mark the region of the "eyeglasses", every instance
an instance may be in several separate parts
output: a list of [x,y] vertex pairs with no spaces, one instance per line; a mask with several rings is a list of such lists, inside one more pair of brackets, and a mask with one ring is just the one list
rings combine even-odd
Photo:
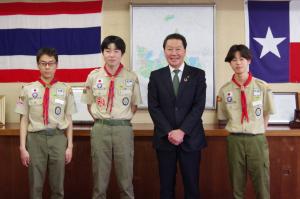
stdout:
[[56,66],[57,62],[39,62],[38,64],[43,67],[47,67],[45,66],[49,65],[47,66],[52,67]]

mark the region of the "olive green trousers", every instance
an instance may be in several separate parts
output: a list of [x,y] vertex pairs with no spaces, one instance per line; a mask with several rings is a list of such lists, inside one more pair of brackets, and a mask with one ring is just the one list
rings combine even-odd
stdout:
[[227,137],[228,151],[229,172],[232,186],[233,190],[233,199],[244,199],[245,190],[247,179],[247,172],[249,172],[256,195],[257,199],[270,199],[270,188],[269,165],[269,152],[267,140],[264,134],[255,135],[239,133],[232,133]]

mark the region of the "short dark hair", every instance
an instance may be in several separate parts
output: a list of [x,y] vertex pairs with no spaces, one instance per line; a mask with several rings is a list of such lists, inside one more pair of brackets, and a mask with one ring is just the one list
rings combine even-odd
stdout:
[[123,39],[117,36],[111,35],[109,36],[108,36],[102,41],[101,48],[101,50],[102,54],[104,50],[109,48],[108,47],[108,46],[113,43],[114,45],[115,43],[116,49],[121,50],[122,55],[124,54],[126,49],[126,45]]
[[57,52],[55,48],[51,48],[45,47],[44,48],[40,48],[37,53],[36,58],[37,63],[39,62],[40,58],[44,55],[48,55],[50,57],[54,57],[56,62],[58,62],[58,56]]
[[238,44],[240,45],[232,45],[229,50],[225,59],[225,62],[230,62],[234,59],[235,55],[236,52],[240,52],[241,57],[246,58],[244,59],[251,60],[252,58],[252,54],[249,48],[246,46],[242,44]]
[[183,44],[185,50],[187,46],[186,38],[182,35],[177,33],[175,33],[168,35],[164,40],[163,45],[163,49],[165,49],[166,44],[168,40],[173,39],[181,40]]

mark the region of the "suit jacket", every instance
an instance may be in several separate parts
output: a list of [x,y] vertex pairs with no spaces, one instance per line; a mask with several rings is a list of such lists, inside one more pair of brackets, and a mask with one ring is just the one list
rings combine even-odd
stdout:
[[205,136],[201,117],[205,108],[206,94],[205,72],[202,70],[185,64],[184,70],[181,78],[177,98],[175,95],[173,88],[172,79],[169,67],[168,66],[151,72],[150,79],[148,86],[148,109],[154,124],[154,130],[153,145],[156,149],[163,150],[176,150],[177,147],[168,141],[168,134],[171,130],[178,129],[184,130],[185,134],[183,143],[178,146],[185,151],[196,151],[206,146]]

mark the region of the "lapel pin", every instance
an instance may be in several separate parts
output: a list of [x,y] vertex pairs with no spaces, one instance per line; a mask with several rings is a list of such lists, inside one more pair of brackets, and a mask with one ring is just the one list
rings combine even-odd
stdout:
[[187,76],[184,78],[184,82],[187,82],[189,80],[189,76]]

